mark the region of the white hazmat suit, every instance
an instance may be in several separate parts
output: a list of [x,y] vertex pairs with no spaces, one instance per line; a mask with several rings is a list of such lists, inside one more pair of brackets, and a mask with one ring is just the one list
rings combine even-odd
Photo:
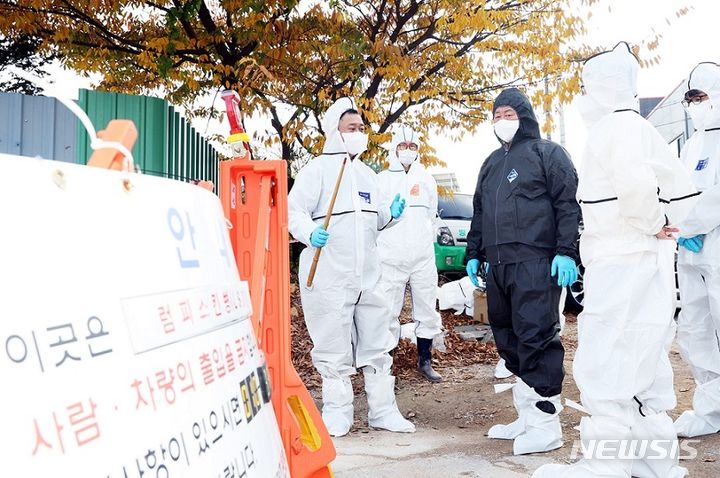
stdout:
[[312,288],[307,287],[307,278],[316,249],[310,243],[311,234],[324,220],[343,160],[348,156],[342,134],[337,130],[341,116],[356,104],[349,98],[340,98],[329,108],[321,123],[326,136],[322,155],[309,162],[298,174],[289,196],[289,232],[307,246],[301,253],[299,271],[302,306],[307,327],[314,346],[312,352],[313,363],[322,377],[323,419],[331,435],[342,436],[348,432],[353,422],[353,391],[349,377],[359,368],[363,368],[368,404],[369,426],[403,432],[415,432],[414,425],[403,418],[398,410],[394,393],[395,378],[391,374],[392,359],[389,352],[393,346],[393,339],[387,327],[389,312],[386,298],[379,287],[380,269],[376,244],[378,230],[394,224],[390,211],[390,202],[380,202],[376,173],[356,156],[347,161],[328,229],[329,237],[321,253]]
[[[437,213],[438,196],[436,181],[420,162],[415,151],[415,158],[406,171],[396,153],[398,143],[420,144],[418,134],[409,127],[401,126],[393,135],[389,151],[389,168],[378,174],[380,191],[388,201],[397,194],[407,198],[406,208],[400,222],[394,227],[383,230],[378,237],[378,248],[382,269],[381,287],[389,298],[391,311],[389,326],[396,346],[400,336],[399,318],[404,302],[406,284],[410,284],[413,319],[416,325],[415,334],[418,339],[419,365],[429,367],[432,340],[443,332],[440,316],[436,309],[438,276],[435,260],[434,248],[435,234],[433,221]],[[436,381],[440,379],[439,375],[433,373]]]
[[698,253],[679,247],[678,275],[682,308],[678,322],[677,342],[683,357],[690,365],[696,384],[692,410],[686,411],[676,421],[675,426],[679,436],[690,437],[720,432],[720,66],[714,63],[701,63],[692,71],[688,80],[688,90],[699,90],[708,95],[709,100],[689,108],[696,131],[685,145],[681,153],[681,159],[698,190],[702,192],[696,205],[686,220],[678,225],[682,237],[704,236],[702,249]]
[[[579,177],[578,198],[582,206],[584,230],[580,243],[581,256],[584,266],[585,303],[578,320],[578,346],[573,365],[573,376],[580,391],[583,407],[592,415],[581,419],[580,436],[586,454],[584,459],[572,465],[544,465],[532,477],[555,478],[601,477],[676,478],[685,476],[687,471],[678,465],[676,437],[672,421],[665,411],[676,406],[672,371],[668,357],[668,349],[674,333],[673,308],[673,267],[674,241],[657,239],[665,224],[680,221],[692,206],[695,191],[679,161],[656,130],[637,113],[636,81],[639,64],[624,42],[610,51],[594,56],[585,63],[582,74],[586,95],[578,99],[578,105],[589,126],[587,145]],[[626,458],[635,451],[637,458]],[[664,449],[656,453],[654,446]]]

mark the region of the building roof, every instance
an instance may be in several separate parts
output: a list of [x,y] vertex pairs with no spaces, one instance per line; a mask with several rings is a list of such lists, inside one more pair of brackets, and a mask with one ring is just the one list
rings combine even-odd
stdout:
[[650,113],[663,99],[663,97],[649,97],[647,98],[640,98],[639,102],[640,104],[640,114],[646,119]]

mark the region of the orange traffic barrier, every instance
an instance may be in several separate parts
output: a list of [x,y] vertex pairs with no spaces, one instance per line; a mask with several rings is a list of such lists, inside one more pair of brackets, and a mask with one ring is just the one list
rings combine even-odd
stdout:
[[[111,120],[105,129],[98,132],[96,137],[108,141],[114,141],[120,143],[131,151],[139,135],[134,123],[130,120]],[[111,148],[95,149],[88,161],[87,165],[92,166],[121,171],[126,169],[125,159],[123,153]],[[129,166],[132,171],[133,166],[131,163]]]
[[226,215],[232,224],[231,242],[241,279],[249,282],[253,311],[253,321],[260,348],[265,352],[272,388],[272,401],[288,461],[292,478],[331,478],[333,475],[329,465],[336,456],[335,448],[314,402],[292,365],[291,356],[289,249],[287,198],[287,167],[285,161],[230,160],[221,162],[221,199]]
[[193,180],[192,183],[211,192],[215,191],[214,190],[214,183],[210,181],[204,180]]

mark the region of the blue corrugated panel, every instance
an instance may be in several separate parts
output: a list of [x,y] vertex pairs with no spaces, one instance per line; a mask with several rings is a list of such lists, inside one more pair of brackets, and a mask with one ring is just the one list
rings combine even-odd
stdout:
[[76,137],[77,123],[73,114],[63,105],[54,98],[39,96],[28,96],[15,93],[0,93],[0,152],[4,153],[43,158],[71,162],[75,162],[76,154]]

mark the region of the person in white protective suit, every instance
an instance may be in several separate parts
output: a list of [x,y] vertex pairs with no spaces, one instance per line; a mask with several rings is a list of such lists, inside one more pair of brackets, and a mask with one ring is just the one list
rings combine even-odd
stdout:
[[573,365],[573,375],[580,392],[583,408],[591,415],[581,418],[580,431],[584,458],[571,465],[546,464],[532,475],[536,478],[622,477],[655,478],[676,478],[686,476],[687,470],[678,465],[678,445],[673,423],[667,413],[676,403],[668,351],[674,332],[673,280],[674,228],[669,226],[682,220],[695,202],[695,191],[682,165],[656,130],[637,111],[636,81],[639,64],[626,43],[620,43],[612,50],[587,59],[582,72],[584,95],[577,99],[577,105],[589,129],[585,153],[579,178],[578,196],[584,219],[584,231],[580,242],[581,258],[585,268],[584,282],[585,296],[584,309],[578,319],[578,346]]
[[418,372],[430,382],[439,382],[443,379],[431,366],[433,339],[442,335],[442,325],[440,315],[436,310],[438,275],[435,262],[434,243],[435,237],[433,221],[437,213],[438,196],[436,181],[419,161],[419,134],[409,127],[403,125],[394,133],[389,150],[389,168],[379,173],[379,190],[389,199],[398,194],[407,198],[407,207],[399,224],[380,233],[378,240],[378,249],[382,270],[381,287],[389,298],[391,311],[389,327],[396,346],[400,337],[400,325],[399,318],[404,302],[406,286],[409,282],[412,305],[412,318],[416,325],[415,331],[418,355]]
[[690,175],[695,186],[702,193],[697,203],[687,218],[678,225],[681,235],[679,239],[678,274],[680,291],[681,311],[678,322],[677,342],[683,357],[690,365],[696,384],[692,410],[685,411],[675,422],[676,431],[680,437],[693,437],[720,432],[720,252],[720,65],[713,63],[701,63],[692,70],[688,80],[684,103],[696,130],[681,151],[681,159]]
[[[378,230],[392,226],[403,212],[404,200],[397,196],[392,201],[380,202],[376,173],[359,159],[366,149],[368,139],[363,122],[352,98],[339,98],[328,110],[322,120],[322,127],[326,137],[322,155],[309,162],[298,174],[288,198],[289,232],[307,246],[300,255],[299,276],[302,305],[306,324],[313,343],[312,361],[322,378],[322,416],[329,433],[334,436],[342,436],[348,433],[353,423],[353,391],[349,377],[360,367],[363,371],[368,404],[368,422],[370,426],[397,432],[415,432],[415,426],[401,415],[396,403],[394,391],[395,377],[391,375],[393,338],[387,326],[389,311],[386,297],[379,288],[380,268],[376,243]],[[327,232],[322,226],[342,164],[348,158]],[[312,288],[306,286],[313,257],[317,248],[322,248]]]

